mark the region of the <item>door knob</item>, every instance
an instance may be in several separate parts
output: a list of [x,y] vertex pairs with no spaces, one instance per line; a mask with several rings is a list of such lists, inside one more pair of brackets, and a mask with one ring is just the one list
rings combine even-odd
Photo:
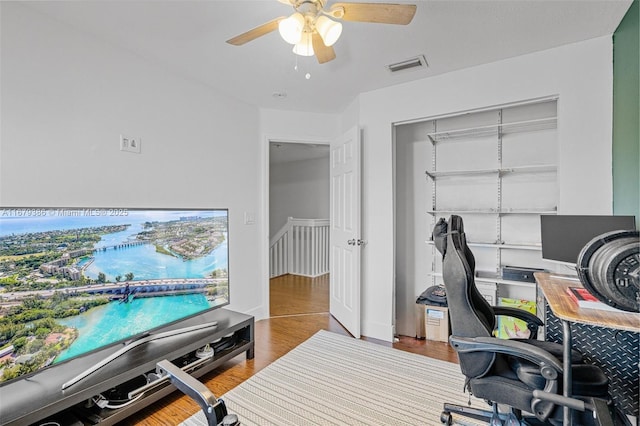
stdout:
[[348,246],[349,245],[354,245],[354,246],[356,245],[356,241],[355,239],[351,239],[347,241]]

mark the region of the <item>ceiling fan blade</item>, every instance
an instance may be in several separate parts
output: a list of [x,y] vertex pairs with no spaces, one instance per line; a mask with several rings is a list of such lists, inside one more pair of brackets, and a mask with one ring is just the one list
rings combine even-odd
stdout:
[[414,16],[417,8],[417,5],[405,4],[379,3],[334,3],[330,9],[330,14],[335,17],[339,18],[339,14],[344,10],[343,20],[350,21],[406,25],[410,23]]
[[244,33],[234,37],[226,41],[227,43],[238,46],[242,45],[257,38],[267,34],[277,29],[278,29],[278,25],[281,20],[286,19],[286,16],[282,16],[274,19],[266,23],[252,29]]
[[320,35],[316,31],[312,35],[312,44],[314,52],[319,63],[322,64],[330,61],[336,58],[335,52],[333,47],[325,45]]

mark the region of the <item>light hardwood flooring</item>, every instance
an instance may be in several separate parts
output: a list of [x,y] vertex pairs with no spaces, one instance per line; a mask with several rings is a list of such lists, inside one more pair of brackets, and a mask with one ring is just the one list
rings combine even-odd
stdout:
[[[350,334],[329,314],[329,276],[325,275],[314,279],[291,275],[286,275],[270,280],[270,318],[255,322],[255,359],[247,360],[241,355],[199,379],[218,397],[241,383],[322,329],[346,335]],[[121,425],[155,426],[160,425],[174,426],[199,411],[199,407],[194,401],[178,392],[176,392],[124,421]],[[408,337],[401,337],[398,342],[392,344],[374,339],[363,338],[379,344],[452,362],[457,362],[456,355],[447,343],[419,340]]]

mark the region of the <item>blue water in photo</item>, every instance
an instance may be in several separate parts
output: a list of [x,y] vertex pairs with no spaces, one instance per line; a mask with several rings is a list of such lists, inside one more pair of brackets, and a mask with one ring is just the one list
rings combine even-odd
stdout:
[[197,313],[210,308],[210,304],[202,294],[166,296],[143,298],[135,298],[129,303],[112,302],[77,316],[57,321],[64,325],[78,329],[80,335],[69,348],[61,353],[56,359],[56,363],[69,359],[95,349],[127,338],[162,325]]
[[87,277],[96,279],[100,272],[104,273],[109,281],[114,281],[117,275],[124,277],[127,273],[133,273],[135,280],[183,278],[189,279],[194,278],[205,278],[210,275],[213,270],[220,268],[227,268],[227,253],[228,247],[225,235],[225,241],[208,255],[202,258],[185,261],[180,258],[156,252],[155,246],[148,244],[114,250],[100,251],[94,253],[94,261],[85,269],[84,273]]

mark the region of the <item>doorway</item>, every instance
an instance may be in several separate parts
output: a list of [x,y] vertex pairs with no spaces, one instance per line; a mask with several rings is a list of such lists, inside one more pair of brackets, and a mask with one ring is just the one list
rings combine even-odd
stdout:
[[[269,245],[275,244],[275,239],[285,231],[290,219],[329,220],[330,189],[329,168],[329,145],[325,143],[309,143],[269,140],[268,183]],[[275,271],[269,259],[269,300],[270,316],[295,315],[328,311],[328,304],[324,308],[323,301],[329,297],[328,274],[315,277],[304,276],[287,273],[281,275],[281,271]],[[298,300],[289,307],[287,301],[293,294]],[[306,303],[305,299],[314,301]]]

